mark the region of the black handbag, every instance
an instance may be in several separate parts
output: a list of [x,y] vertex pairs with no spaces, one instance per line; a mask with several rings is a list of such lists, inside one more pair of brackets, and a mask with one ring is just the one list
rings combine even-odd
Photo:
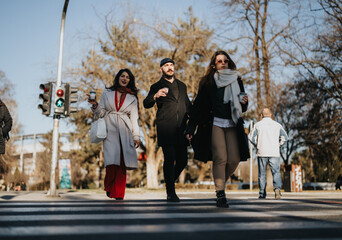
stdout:
[[239,118],[237,125],[237,137],[239,148],[240,157],[240,161],[246,161],[250,158],[250,154],[249,147],[248,137],[245,131],[244,126],[244,120],[241,118]]

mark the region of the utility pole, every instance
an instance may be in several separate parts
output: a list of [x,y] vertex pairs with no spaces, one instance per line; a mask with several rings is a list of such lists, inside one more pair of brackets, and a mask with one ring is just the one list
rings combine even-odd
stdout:
[[[58,196],[56,192],[56,184],[55,180],[56,174],[57,161],[58,153],[59,129],[59,123],[60,115],[54,113],[53,117],[54,121],[53,130],[52,155],[51,164],[50,185],[50,189],[48,193],[48,196],[54,197]],[[63,10],[61,23],[60,40],[59,52],[58,67],[57,77],[56,84],[56,89],[58,89],[61,85],[62,63],[63,41],[64,37],[64,33],[65,19],[69,0],[65,0],[65,2]]]
[[[250,164],[250,191],[253,191],[253,147],[254,147],[252,143],[249,140],[250,152],[250,160],[249,158]],[[249,134],[252,134],[253,128],[253,121],[251,121],[249,128]]]
[[23,136],[21,136],[20,140],[21,140],[20,155],[20,168],[19,166],[20,170],[19,170],[22,174],[26,173],[24,171],[24,149]]

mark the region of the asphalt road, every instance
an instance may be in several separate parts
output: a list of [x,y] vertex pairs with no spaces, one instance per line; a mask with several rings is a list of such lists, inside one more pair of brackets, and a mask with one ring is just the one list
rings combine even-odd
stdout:
[[60,198],[47,198],[43,192],[0,192],[0,239],[66,239],[121,239],[163,239],[192,240],[203,239],[207,240],[218,239],[342,239],[342,192],[324,192],[284,193],[282,200],[274,200],[274,196],[271,192],[266,200],[259,200],[257,192],[228,192],[230,209],[219,209],[215,207],[214,192],[198,192],[192,191],[179,193],[181,203],[167,203],[163,191],[137,191],[128,192],[124,201],[117,201],[109,199],[101,192],[60,192]]

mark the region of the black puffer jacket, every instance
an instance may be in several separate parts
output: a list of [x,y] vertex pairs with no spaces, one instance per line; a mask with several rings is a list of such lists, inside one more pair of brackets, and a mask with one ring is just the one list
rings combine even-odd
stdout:
[[9,139],[9,133],[12,127],[12,118],[5,104],[0,100],[0,154],[4,154],[5,152],[5,141]]

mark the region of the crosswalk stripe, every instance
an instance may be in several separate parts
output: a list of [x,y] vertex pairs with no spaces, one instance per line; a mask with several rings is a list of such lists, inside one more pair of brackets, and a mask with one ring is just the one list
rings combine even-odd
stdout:
[[[167,215],[163,213],[149,213],[139,214],[135,213],[117,214],[73,214],[67,216],[67,220],[95,220],[118,219],[132,219],[136,220],[141,219],[172,219],[203,218],[224,218],[231,217],[229,218],[264,217],[299,217],[338,216],[342,216],[342,210],[332,210],[328,211],[321,212],[305,211],[280,211],[258,212],[232,212],[204,213],[168,213]],[[66,220],[66,214],[60,215],[8,215],[0,216],[0,222],[25,221],[45,221]]]
[[62,234],[72,235],[81,233],[84,234],[101,234],[146,233],[177,232],[190,232],[194,231],[199,232],[226,231],[247,230],[245,231],[254,230],[267,230],[271,229],[273,230],[296,229],[313,229],[317,228],[324,229],[329,229],[340,228],[340,223],[325,223],[297,221],[295,222],[272,222],[272,225],[268,222],[246,223],[222,223],[220,224],[216,223],[212,224],[208,223],[198,224],[174,224],[152,225],[107,225],[104,226],[88,225],[77,226],[77,231],[75,231],[75,226],[50,226],[28,227],[5,227],[7,228],[0,227],[0,236],[21,236],[28,235],[32,236],[39,235],[57,235]]
[[[164,201],[158,202],[142,202],[138,201],[110,202],[82,202],[82,204],[72,203],[62,203],[58,202],[37,204],[25,203],[18,205],[18,203],[1,205],[0,210],[0,216],[20,215],[24,214],[29,215],[49,214],[53,215],[64,214],[76,214],[80,213],[87,214],[91,214],[98,211],[104,214],[117,213],[115,214],[134,212],[138,214],[141,213],[151,213],[149,212],[159,213],[166,212],[171,213],[175,212],[188,213],[196,212],[203,213],[215,213],[219,211],[215,206],[215,202],[212,200],[192,200],[192,201],[177,203],[168,203]],[[287,202],[285,201],[266,202],[258,201],[245,201],[241,202],[236,200],[230,203],[229,211],[253,210],[258,209],[264,212],[269,212],[280,206],[286,206]],[[322,207],[326,209],[332,209],[327,211],[332,211],[340,209],[338,205],[316,202],[318,203],[305,203],[305,208],[309,208],[316,209]],[[300,209],[302,208],[292,209],[295,213],[304,209]],[[288,208],[284,208],[284,212],[288,212]],[[295,202],[292,201],[288,203],[294,204]],[[298,203],[302,203],[299,200]]]
[[[248,199],[240,200],[230,200],[230,209],[222,209],[216,208],[214,199],[188,199],[177,203],[168,203],[164,200],[145,200],[105,201],[89,201],[75,202],[67,201],[31,202],[10,202],[0,203],[0,239],[7,237],[17,238],[26,237],[72,236],[85,236],[89,235],[93,236],[107,234],[111,236],[123,234],[129,235],[173,233],[177,234],[198,232],[203,233],[232,232],[240,231],[246,233],[256,231],[277,231],[281,232],[294,231],[315,231],[319,230],[332,234],[341,232],[340,227],[342,219],[342,208],[337,204],[330,204],[319,201],[314,202],[297,200],[265,200],[260,201]],[[316,220],[328,218],[337,220],[333,221]]]

